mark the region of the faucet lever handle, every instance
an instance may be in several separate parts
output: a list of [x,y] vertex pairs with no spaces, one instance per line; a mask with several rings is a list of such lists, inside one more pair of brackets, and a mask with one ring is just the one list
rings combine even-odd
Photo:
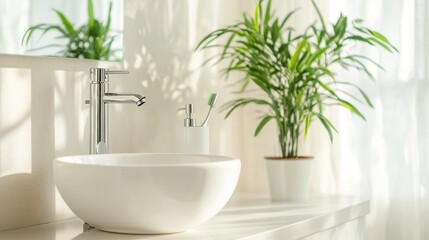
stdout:
[[109,70],[104,73],[108,75],[115,74],[129,74],[129,71],[125,70]]

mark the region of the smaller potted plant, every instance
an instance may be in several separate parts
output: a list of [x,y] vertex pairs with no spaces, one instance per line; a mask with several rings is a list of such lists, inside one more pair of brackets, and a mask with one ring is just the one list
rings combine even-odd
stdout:
[[[254,133],[256,137],[270,121],[274,121],[277,127],[277,138],[281,151],[281,156],[266,157],[272,200],[304,200],[308,194],[312,157],[298,156],[298,142],[300,135],[306,137],[311,124],[315,120],[320,121],[332,142],[333,134],[336,130],[333,124],[324,114],[325,107],[329,105],[337,105],[345,108],[364,120],[364,116],[355,105],[356,100],[372,107],[370,99],[360,87],[346,79],[338,80],[335,71],[338,67],[348,70],[353,68],[364,72],[369,78],[374,79],[367,67],[367,63],[382,67],[366,56],[350,53],[351,47],[361,43],[383,48],[390,52],[397,51],[387,38],[380,33],[363,26],[361,19],[350,20],[342,14],[334,24],[327,25],[315,2],[311,0],[319,21],[312,24],[302,33],[298,34],[287,22],[296,11],[291,12],[282,18],[275,17],[271,10],[271,0],[258,2],[253,15],[243,14],[243,19],[236,24],[219,29],[209,34],[198,43],[197,49],[221,48],[221,52],[210,60],[217,62],[226,61],[228,66],[223,70],[227,78],[231,72],[240,72],[244,77],[236,82],[240,85],[240,96],[248,96],[244,93],[255,87],[261,89],[262,97],[257,97],[254,92],[247,97],[241,97],[227,103],[224,107],[227,111],[225,119],[237,109],[252,104],[260,106],[263,113]],[[220,44],[218,40],[225,37],[226,43]]]
[[49,24],[43,23],[32,26],[26,31],[22,39],[22,45],[27,45],[35,32],[40,31],[41,33],[40,38],[49,32],[55,32],[59,33],[58,39],[66,39],[68,43],[64,46],[60,44],[51,44],[29,50],[34,51],[47,48],[59,48],[61,49],[57,54],[64,57],[71,58],[80,58],[102,60],[115,60],[119,59],[115,55],[116,50],[112,50],[112,44],[118,35],[114,35],[112,30],[110,29],[111,21],[112,2],[109,3],[109,7],[106,24],[104,24],[99,20],[94,17],[94,9],[92,0],[87,0],[88,12],[88,22],[79,27],[75,28],[71,21],[59,10],[53,10],[62,24]]

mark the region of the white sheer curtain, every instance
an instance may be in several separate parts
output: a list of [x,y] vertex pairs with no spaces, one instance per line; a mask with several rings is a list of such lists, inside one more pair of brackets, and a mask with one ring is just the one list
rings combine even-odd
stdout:
[[[315,165],[312,189],[317,192],[368,196],[371,200],[371,213],[367,221],[368,239],[375,240],[394,240],[398,239],[415,240],[429,240],[429,93],[428,64],[427,59],[429,39],[428,23],[428,0],[325,0],[319,1],[325,14],[333,20],[337,17],[340,11],[352,18],[363,18],[367,26],[384,33],[399,50],[401,54],[391,54],[369,47],[354,50],[359,51],[377,61],[385,67],[385,71],[374,70],[377,81],[373,83],[361,74],[342,72],[338,77],[358,82],[369,93],[375,105],[374,109],[362,108],[367,118],[366,123],[354,117],[347,111],[331,109],[330,117],[338,127],[339,134],[335,136],[334,143],[330,145],[325,132],[319,125],[313,128],[311,138],[307,143],[307,150],[318,158]],[[308,12],[310,8],[310,1],[300,1]]]
[[[313,125],[309,137],[301,150],[302,154],[314,155],[316,159],[313,170],[312,189],[314,193],[364,196],[371,199],[371,212],[367,219],[367,235],[369,240],[429,240],[429,71],[428,53],[429,39],[429,0],[315,0],[326,18],[333,22],[341,12],[351,18],[364,18],[365,25],[386,35],[399,50],[399,54],[387,53],[377,48],[356,46],[353,50],[365,55],[383,65],[386,71],[372,69],[377,80],[373,82],[360,73],[340,71],[338,78],[356,82],[373,98],[374,110],[364,106],[359,106],[368,120],[365,122],[343,109],[329,109],[328,116],[340,132],[335,135],[332,145],[325,131],[318,123]],[[300,8],[291,24],[300,31],[317,18],[310,0],[274,0],[277,14],[282,15],[295,9]],[[257,154],[262,151],[260,147],[251,153]],[[252,1],[249,5],[254,5],[256,1]]]
[[[356,46],[353,50],[365,55],[383,65],[386,71],[372,69],[377,81],[373,82],[360,73],[340,71],[339,78],[357,82],[373,98],[374,110],[364,106],[359,106],[368,120],[365,122],[351,115],[349,111],[338,109],[329,109],[328,115],[340,132],[334,136],[334,141],[332,145],[325,131],[318,123],[314,125],[301,153],[317,156],[313,170],[312,191],[317,193],[347,195],[360,195],[371,199],[371,213],[367,219],[367,235],[369,240],[429,240],[429,74],[428,70],[429,22],[429,0],[316,0],[326,18],[333,23],[341,12],[352,18],[363,18],[366,26],[382,32],[399,50],[400,54],[391,54],[370,46],[362,48]],[[283,14],[296,8],[300,9],[293,20],[294,28],[302,29],[317,18],[310,0],[276,0],[274,5],[278,14]]]

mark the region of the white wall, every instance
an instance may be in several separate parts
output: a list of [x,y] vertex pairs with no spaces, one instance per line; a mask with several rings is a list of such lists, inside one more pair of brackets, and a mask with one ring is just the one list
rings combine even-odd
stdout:
[[[130,76],[112,76],[112,91],[134,91],[144,93],[147,97],[147,103],[139,109],[133,105],[118,105],[111,108],[111,152],[168,152],[173,148],[172,138],[175,127],[183,122],[175,109],[189,102],[196,104],[198,118],[201,122],[207,110],[206,102],[210,92],[217,91],[221,94],[219,106],[231,97],[225,88],[216,68],[199,68],[205,55],[192,53],[195,44],[203,35],[240,17],[243,1],[213,0],[126,0],[124,26],[125,55],[123,63],[101,63],[94,61],[89,61],[0,55],[0,230],[8,229],[47,222],[73,216],[55,190],[52,175],[51,161],[55,156],[88,153],[88,108],[83,102],[88,92],[88,71],[90,67],[101,66],[115,68],[128,68],[131,72]],[[251,139],[254,125],[249,132],[245,120],[239,112],[225,122],[222,114],[216,112],[211,123],[211,140],[213,153],[243,156],[244,149],[241,138]],[[243,169],[238,192],[266,189],[265,182],[261,178],[262,174],[254,175],[253,164],[243,157]]]
[[82,101],[87,75],[85,70],[97,62],[88,62],[41,58],[8,56],[0,56],[0,184],[0,229],[7,229],[50,221],[71,216],[70,212],[65,209],[54,189],[51,163],[53,158],[58,155],[76,153],[86,153],[87,133],[82,130],[87,129],[87,110]]

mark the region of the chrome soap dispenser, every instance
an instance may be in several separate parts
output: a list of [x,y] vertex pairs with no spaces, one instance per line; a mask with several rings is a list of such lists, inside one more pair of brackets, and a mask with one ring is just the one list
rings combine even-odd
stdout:
[[201,154],[209,154],[209,133],[208,122],[211,112],[215,105],[217,101],[218,94],[215,93],[211,95],[208,103],[210,107],[209,112],[205,120],[201,126],[196,126],[196,120],[193,116],[194,110],[194,104],[186,104],[184,108],[178,109],[185,112],[187,114],[182,127],[178,127],[176,131],[176,152],[180,153]]

